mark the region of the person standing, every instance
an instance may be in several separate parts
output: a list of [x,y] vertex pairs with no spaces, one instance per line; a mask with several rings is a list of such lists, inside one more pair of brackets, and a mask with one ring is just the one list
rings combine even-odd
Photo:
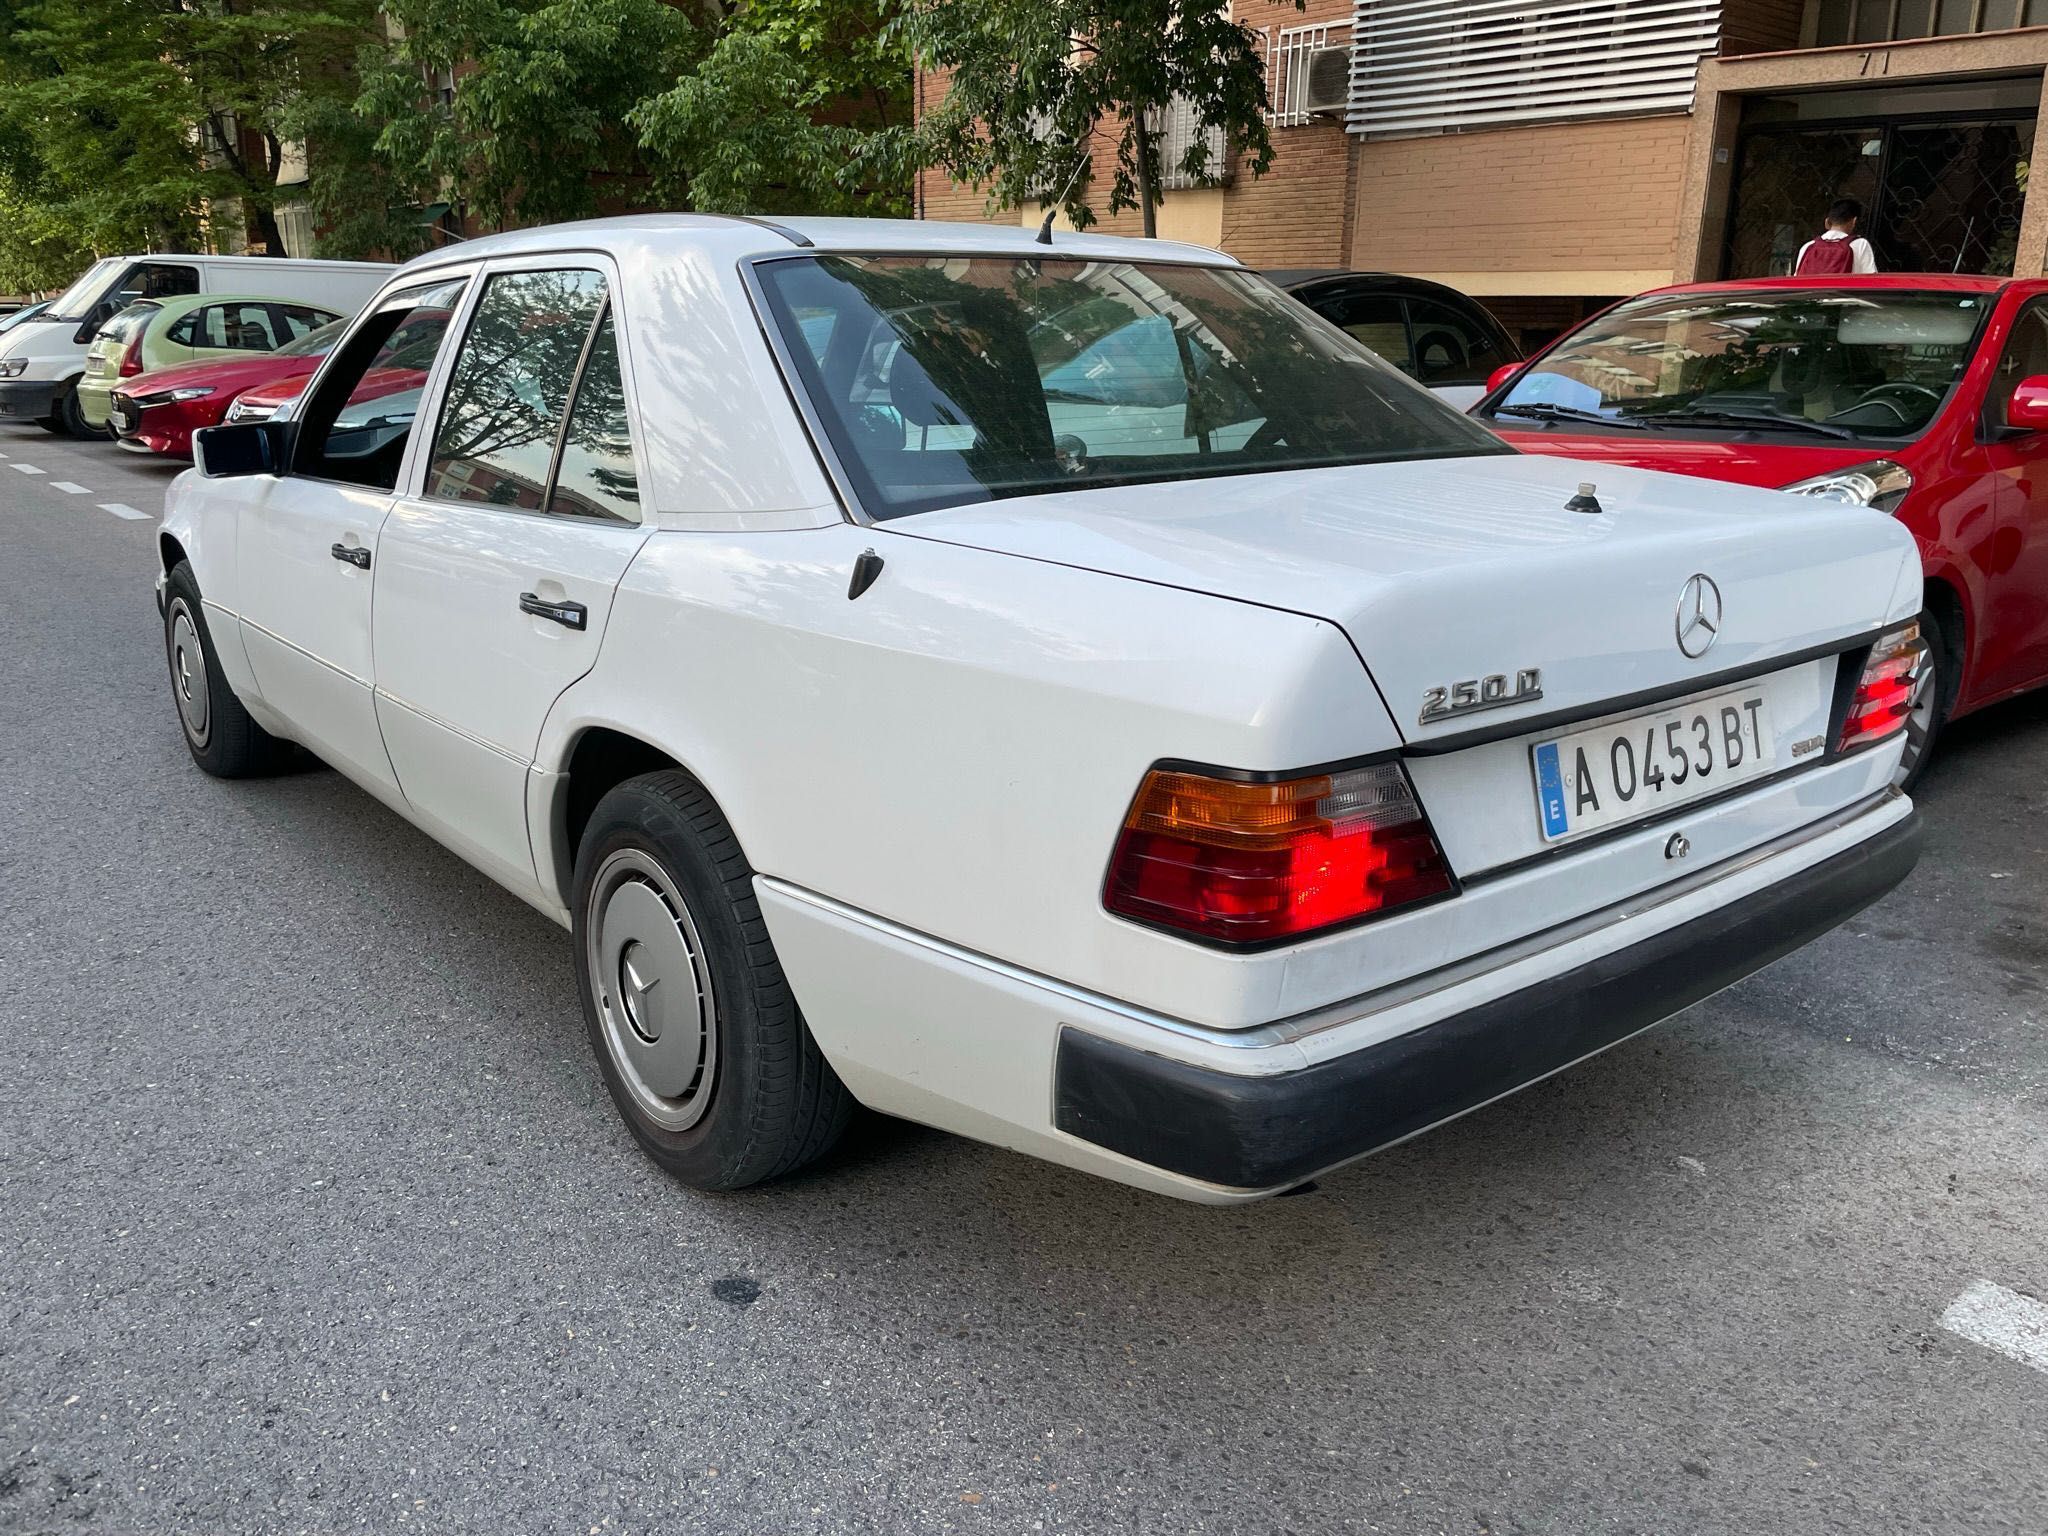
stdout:
[[1861,203],[1847,198],[1836,201],[1828,210],[1823,233],[1801,247],[1794,270],[1794,276],[1874,274],[1879,270],[1870,243],[1854,234],[1862,213]]

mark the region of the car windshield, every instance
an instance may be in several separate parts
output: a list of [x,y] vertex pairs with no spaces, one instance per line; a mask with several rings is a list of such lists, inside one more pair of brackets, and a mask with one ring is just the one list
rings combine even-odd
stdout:
[[1961,379],[1991,300],[1989,295],[1897,290],[1761,290],[1658,296],[1628,302],[1588,323],[1534,363],[1489,411],[1507,425],[1542,419],[1562,423],[1603,418],[1623,427],[1740,428],[1842,438],[1902,439],[1926,429]]
[[44,318],[54,321],[83,321],[108,287],[125,267],[122,258],[110,257],[95,263],[45,310]]
[[1227,268],[1064,258],[903,255],[785,257],[757,267],[771,312],[806,393],[865,509],[876,518],[1049,491],[1338,465],[1504,452],[1500,442],[1251,273]]
[[100,350],[111,350],[128,341],[162,308],[153,301],[132,305],[116,314],[101,328],[94,345],[107,344]]
[[346,327],[347,321],[337,320],[316,328],[274,350],[272,356],[321,356],[331,350]]

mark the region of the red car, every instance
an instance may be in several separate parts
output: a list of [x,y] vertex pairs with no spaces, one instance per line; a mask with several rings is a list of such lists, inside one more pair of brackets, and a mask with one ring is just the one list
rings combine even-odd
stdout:
[[124,381],[113,394],[109,418],[121,447],[190,459],[192,432],[221,422],[232,404],[249,389],[273,389],[288,381],[300,388],[340,337],[347,322],[335,322],[317,328],[272,352],[160,369]]
[[1947,720],[2048,682],[2048,280],[1934,275],[1784,278],[1683,286],[1648,292],[1593,317],[1528,361],[1498,370],[1472,413],[1521,450],[1718,478],[1868,506],[1899,518],[1920,542],[1925,580],[1922,631],[1933,661],[1915,698],[1902,784],[1916,777]]

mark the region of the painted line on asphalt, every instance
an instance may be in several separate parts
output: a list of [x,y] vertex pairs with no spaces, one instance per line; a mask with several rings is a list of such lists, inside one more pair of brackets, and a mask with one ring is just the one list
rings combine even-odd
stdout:
[[92,494],[87,487],[68,481],[50,481],[49,488],[69,495],[81,495]]
[[153,515],[122,503],[112,503],[108,504],[98,504],[100,510],[106,511],[127,520],[150,520]]
[[1982,1278],[1967,1288],[1941,1315],[1940,1326],[1962,1338],[2048,1374],[2048,1304]]
[[28,475],[42,475],[46,472],[40,468],[30,464],[21,462],[15,462],[10,466],[18,471]]

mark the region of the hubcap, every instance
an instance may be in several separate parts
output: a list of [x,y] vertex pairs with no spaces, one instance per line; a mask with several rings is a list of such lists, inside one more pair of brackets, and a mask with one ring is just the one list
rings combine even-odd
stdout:
[[715,1000],[700,938],[686,903],[666,871],[647,853],[631,848],[608,856],[591,885],[586,956],[606,1044],[624,1083],[642,1112],[665,1129],[679,1132],[695,1124],[708,1107],[717,1064],[717,1018]]
[[194,745],[203,748],[207,744],[210,728],[210,697],[203,645],[191,613],[183,600],[179,599],[172,604],[169,635],[170,663],[176,700],[184,729]]

